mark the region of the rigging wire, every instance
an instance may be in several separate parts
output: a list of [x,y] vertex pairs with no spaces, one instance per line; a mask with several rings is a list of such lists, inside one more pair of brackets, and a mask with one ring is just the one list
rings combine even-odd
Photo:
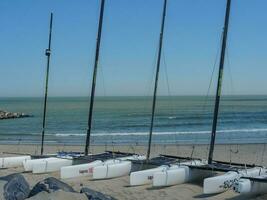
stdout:
[[261,160],[261,167],[263,165],[265,152],[266,152],[266,140],[263,146],[263,148]]
[[[230,61],[229,56],[229,49],[230,48],[226,47],[226,69],[227,69],[230,81],[230,94],[235,94],[235,90],[233,80],[231,69]],[[233,137],[233,133],[229,133],[229,139],[230,143],[229,146],[230,160],[230,164],[232,160],[232,153],[237,154],[239,151],[239,146],[237,143],[236,148],[235,152],[232,147],[231,141]],[[237,116],[235,111],[234,109],[234,105],[232,105],[230,104],[231,109],[233,114],[233,118],[238,118],[235,116]]]
[[[169,81],[168,73],[167,68],[168,66],[167,65],[165,52],[163,47],[162,49],[162,55],[163,65],[166,83],[167,85],[167,89],[169,100],[169,101],[171,108],[172,116],[175,116],[174,107],[174,101],[173,96],[171,92]],[[179,153],[179,149],[178,145],[179,147],[178,141],[177,134],[174,133],[174,137],[177,149],[177,154]]]
[[[156,69],[157,55],[159,50],[158,47],[153,49],[156,49],[154,54],[154,58],[151,65],[152,66],[151,69],[151,73],[148,74],[151,74],[150,78],[149,78],[147,83],[147,87],[144,91],[144,95],[142,96],[146,97],[147,95],[148,99],[147,100],[148,102],[152,100],[153,98],[153,94],[151,97],[150,95],[152,91],[154,80],[156,76]],[[143,111],[147,110],[147,107],[145,103],[143,105]],[[152,149],[153,148],[153,146],[156,151],[155,145],[152,145]],[[143,100],[146,101],[146,98]]]
[[104,69],[100,61],[99,64],[100,75],[102,76],[99,76],[103,78],[101,78],[102,82],[103,96],[106,97],[107,95],[106,90],[107,92],[105,82],[104,72]]
[[[213,79],[215,71],[215,70],[218,60],[220,50],[219,45],[222,43],[223,35],[222,33],[220,38],[219,42],[220,41],[218,45],[217,46],[217,50],[215,58],[213,65],[213,66],[209,82],[208,88],[205,96],[203,105],[200,111],[203,113],[204,113],[207,107],[207,104],[210,93],[212,82],[213,84]],[[206,152],[206,157],[208,157],[209,147],[209,145],[207,145]],[[198,117],[203,120],[201,120],[203,124],[205,124],[204,119],[200,117],[200,113],[198,116]]]

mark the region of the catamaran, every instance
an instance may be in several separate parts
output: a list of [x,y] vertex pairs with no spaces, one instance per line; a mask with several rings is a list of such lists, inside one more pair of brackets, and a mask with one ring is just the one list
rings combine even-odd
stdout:
[[181,167],[174,169],[166,169],[159,171],[154,174],[153,185],[156,187],[169,186],[177,184],[181,184],[187,182],[196,180],[196,179],[208,177],[212,175],[211,170],[203,170],[204,166],[211,164],[213,151],[214,145],[214,136],[216,132],[217,119],[220,97],[221,88],[222,74],[224,63],[224,59],[226,43],[228,27],[229,16],[230,10],[230,1],[227,1],[225,21],[224,29],[223,34],[223,39],[221,51],[220,67],[219,72],[217,89],[214,113],[212,132],[209,160],[201,160],[199,163],[195,164],[195,162],[189,163],[185,163],[183,167]]
[[[246,164],[232,163],[217,161],[213,161],[213,154],[215,141],[217,122],[221,92],[222,78],[224,65],[224,61],[227,37],[230,11],[231,0],[227,0],[225,19],[222,44],[218,79],[213,121],[212,132],[208,161],[197,159],[189,159],[176,165],[172,164],[168,166],[163,165],[159,167],[135,172],[131,173],[130,180],[130,185],[139,185],[152,183],[154,187],[170,186],[196,180],[197,179],[201,179],[212,176],[214,171],[222,171],[228,173],[219,176],[204,179],[204,194],[211,194],[223,192],[232,187],[237,180],[243,177],[251,178],[257,176],[262,172],[267,170],[264,167]],[[245,188],[243,185],[248,184],[250,180],[244,181],[242,178],[242,181],[238,183],[236,188]],[[182,157],[170,156],[179,159],[185,159]],[[258,189],[258,186],[254,186]]]
[[161,58],[161,53],[164,33],[165,17],[166,16],[167,0],[164,0],[163,9],[161,28],[160,35],[159,44],[159,48],[157,60],[156,74],[154,88],[151,119],[149,137],[147,155],[146,161],[132,161],[135,166],[133,171],[130,175],[130,185],[133,186],[143,185],[152,183],[154,179],[154,175],[163,171],[172,170],[177,170],[185,175],[184,165],[191,164],[201,165],[203,161],[199,159],[194,159],[183,157],[161,155],[150,159],[151,144],[152,138],[153,129],[156,103],[158,81]]
[[[217,161],[213,160],[213,155],[216,136],[217,123],[219,108],[221,94],[222,82],[224,63],[225,52],[227,43],[227,39],[229,20],[230,14],[231,0],[227,0],[226,9],[225,20],[224,24],[222,45],[221,52],[219,70],[215,103],[212,130],[210,145],[208,161],[207,165],[188,165],[189,175],[193,170],[201,172],[205,171],[212,172],[227,172],[221,175],[207,178],[204,181],[203,190],[204,194],[214,194],[218,193],[223,192],[233,187],[235,183],[239,181],[241,177],[251,178],[259,176],[263,172],[267,173],[264,167],[260,166],[245,164],[227,162]],[[165,174],[164,178],[167,180],[171,174],[169,169]],[[156,184],[162,186],[171,185],[166,182],[162,181],[162,184]],[[235,188],[242,188],[245,184],[241,181],[239,185]],[[156,182],[156,179],[153,180]],[[248,181],[245,182],[248,183]]]
[[88,155],[90,148],[90,143],[92,122],[94,101],[95,94],[96,80],[98,65],[99,56],[101,40],[103,19],[104,14],[105,0],[101,0],[98,26],[98,30],[96,42],[96,46],[93,75],[90,102],[89,112],[88,123],[84,156],[77,158],[73,160],[72,166],[63,166],[60,170],[60,174],[62,179],[68,178],[72,178],[86,176],[91,176],[95,179],[99,179],[112,178],[127,175],[130,173],[132,166],[131,160],[143,160],[146,158],[141,155],[119,152],[105,152],[100,154],[92,155]]
[[25,165],[34,165],[30,163],[38,163],[40,162],[41,164],[46,163],[46,164],[53,160],[53,162],[66,163],[66,162],[65,158],[76,157],[80,156],[84,153],[78,152],[59,152],[55,154],[43,154],[44,150],[44,137],[45,135],[46,117],[47,97],[48,91],[49,69],[50,67],[51,43],[52,37],[53,17],[53,13],[51,13],[50,16],[49,34],[48,43],[48,47],[45,52],[45,54],[47,58],[46,73],[45,92],[44,100],[43,115],[42,128],[41,149],[41,154],[39,155],[33,155],[17,153],[13,153],[11,154],[21,155],[19,156],[6,157],[0,158],[0,168],[7,168],[20,167],[24,166],[25,170],[28,171],[30,170],[28,166]]

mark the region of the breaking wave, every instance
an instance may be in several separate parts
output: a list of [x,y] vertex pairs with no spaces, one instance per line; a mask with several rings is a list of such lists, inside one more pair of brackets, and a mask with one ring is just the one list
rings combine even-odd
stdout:
[[[148,134],[148,132],[134,132],[132,133],[127,132],[123,133],[96,133],[91,135],[97,137],[110,136],[147,136]],[[177,135],[196,134],[208,134],[212,131],[180,131],[178,132],[153,132],[153,135]],[[253,132],[251,133],[260,132],[267,132],[267,129],[229,129],[227,130],[218,130],[217,133],[236,133]],[[85,134],[77,133],[78,134],[72,133],[57,133],[55,134],[48,134],[51,135],[61,137],[67,137],[72,136],[81,137],[87,135],[84,133]]]

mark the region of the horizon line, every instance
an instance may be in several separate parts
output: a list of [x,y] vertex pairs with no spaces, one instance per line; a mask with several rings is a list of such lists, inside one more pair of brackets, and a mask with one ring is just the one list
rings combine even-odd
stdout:
[[[211,97],[215,96],[215,94],[211,95],[196,94],[193,94],[189,95],[158,95],[158,97],[197,97],[204,96]],[[103,96],[98,95],[94,97],[101,97],[99,98],[108,97],[153,97],[153,95],[107,95]],[[223,96],[267,96],[267,94],[223,94],[225,95],[220,95]],[[44,98],[44,96],[0,96],[0,98]],[[73,98],[77,97],[84,98],[88,98],[91,96],[79,96],[73,95],[75,96],[50,96],[47,98]]]

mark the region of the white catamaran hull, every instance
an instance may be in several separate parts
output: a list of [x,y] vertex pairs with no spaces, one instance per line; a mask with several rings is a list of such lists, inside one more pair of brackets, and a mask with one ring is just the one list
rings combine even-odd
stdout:
[[118,162],[116,161],[112,163],[112,161],[108,161],[108,162],[103,164],[102,166],[98,166],[93,168],[93,179],[107,179],[119,177],[124,176],[129,174],[131,170],[131,165],[132,165],[131,161],[120,161]]
[[99,166],[103,164],[103,162],[99,160],[86,164],[83,164],[70,166],[62,167],[60,170],[60,175],[61,179],[75,178],[79,177],[92,176],[93,172],[93,168]]
[[[94,177],[97,179],[112,178],[114,177],[109,177],[109,174],[106,178],[106,170],[110,167],[106,167],[106,165],[112,164],[114,165],[110,168],[114,168],[118,167],[119,171],[123,165],[125,168],[125,170],[120,172],[117,176],[123,176],[128,174],[129,166],[125,164],[121,164],[122,161],[131,160],[143,160],[147,158],[145,156],[133,155],[134,156],[129,156],[123,157],[116,159],[111,159],[104,162],[99,160],[97,160],[87,164],[82,164],[64,167],[63,166],[60,170],[62,179],[73,178],[87,176],[92,176],[94,171],[95,166],[96,167],[101,167],[98,169],[96,169],[96,173]],[[115,165],[114,164],[118,164],[117,166]],[[104,172],[101,171],[104,169]],[[116,177],[115,175],[111,175]]]
[[164,169],[155,173],[154,172],[153,185],[155,187],[159,187],[170,186],[184,183],[207,177],[209,174],[209,172],[202,170],[192,169],[186,165],[191,164],[189,165],[194,165],[198,166],[203,165],[207,162],[199,161],[201,160],[197,160],[189,162],[188,162],[177,165],[168,169]]
[[[233,188],[235,192],[242,194],[262,194],[267,193],[267,183],[265,182],[260,182],[252,181],[248,179],[240,178],[235,184]],[[254,178],[263,178],[259,176]],[[265,178],[267,178],[266,176]]]
[[208,178],[205,179],[204,182],[203,190],[204,194],[214,194],[224,192],[233,187],[234,183],[239,180],[241,176],[253,177],[258,176],[262,168],[256,167],[254,168],[253,168],[245,170],[241,170],[238,172],[230,171],[222,175],[217,176]]
[[48,160],[57,160],[58,158],[53,157],[51,158],[36,159],[30,160],[24,160],[23,163],[24,170],[25,172],[29,172],[32,171],[33,167],[34,164],[47,161]]
[[62,168],[60,167],[68,166],[72,165],[72,160],[66,159],[59,159],[57,160],[45,160],[47,161],[37,163],[33,165],[32,173],[33,172],[35,174],[42,173],[46,173],[58,171]]
[[6,157],[0,158],[0,168],[6,168],[19,167],[23,165],[23,161],[28,160],[32,159],[31,158],[30,156],[19,156],[15,157]]
[[[161,174],[163,171],[164,175],[166,171],[170,170],[174,170],[178,169],[182,166],[187,164],[191,164],[193,162],[184,162],[179,164],[169,166],[163,165],[156,168],[144,170],[133,172],[130,175],[130,185],[133,186],[144,185],[148,184],[152,184],[153,181],[154,183],[155,175],[156,173],[160,178],[161,179]],[[160,180],[158,181],[157,179],[155,182],[155,185],[160,184],[158,183],[162,181]],[[165,181],[164,182],[165,184]]]
[[153,183],[152,182],[154,173],[161,171],[170,167],[167,166],[161,166],[156,168],[144,170],[133,172],[130,175],[130,185],[133,186],[144,185]]

